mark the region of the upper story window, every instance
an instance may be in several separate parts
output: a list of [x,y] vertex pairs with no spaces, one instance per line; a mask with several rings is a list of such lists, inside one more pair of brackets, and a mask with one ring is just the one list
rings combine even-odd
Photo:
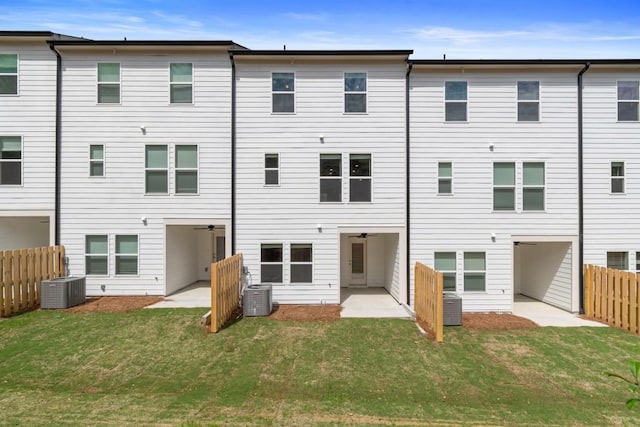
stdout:
[[342,202],[341,193],[342,182],[341,165],[342,159],[341,154],[320,154],[320,202]]
[[517,81],[517,87],[518,101],[517,105],[518,111],[517,110],[518,121],[539,121],[540,99],[540,81]]
[[511,162],[507,163],[499,162],[495,162],[493,169],[493,209],[497,211],[502,210],[510,211],[515,210],[515,163]]
[[367,73],[344,73],[344,89],[345,93],[344,98],[345,113],[367,113]]
[[168,194],[168,149],[167,145],[147,145],[145,148],[145,193],[150,194]]
[[170,103],[185,103],[189,104],[193,102],[193,63],[170,63]]
[[175,145],[175,190],[176,194],[183,194],[187,193],[192,194],[198,192],[198,147],[195,145]]
[[544,194],[545,190],[545,166],[543,162],[525,162],[523,165],[523,176],[522,195],[523,209],[524,211],[535,210],[544,210],[545,204],[545,198]]
[[0,54],[0,95],[18,95],[18,54]]
[[100,144],[91,144],[90,147],[90,154],[89,175],[92,177],[104,177],[104,145]]
[[271,153],[269,154],[265,154],[265,179],[264,184],[267,186],[275,186],[279,185],[279,155],[276,153]]
[[120,103],[120,63],[98,63],[97,68],[97,99],[98,103]]
[[618,114],[618,121],[639,121],[639,110],[638,106],[639,102],[639,81],[618,81],[617,86]]
[[620,270],[629,270],[629,261],[627,252],[607,252],[607,268],[610,268]]
[[295,82],[294,73],[290,72],[279,72],[275,73],[272,73],[272,113],[295,113]]
[[351,202],[371,202],[371,154],[350,154],[350,173],[349,196]]
[[624,177],[625,173],[624,172],[624,162],[611,162],[611,193],[625,193]]
[[452,194],[452,162],[438,162],[438,194]]
[[445,121],[449,122],[456,121],[467,121],[467,81],[445,81]]
[[443,291],[456,291],[456,252],[435,252],[434,257],[434,266],[436,270],[443,273]]
[[0,136],[0,185],[21,185],[22,181],[22,138],[19,136]]

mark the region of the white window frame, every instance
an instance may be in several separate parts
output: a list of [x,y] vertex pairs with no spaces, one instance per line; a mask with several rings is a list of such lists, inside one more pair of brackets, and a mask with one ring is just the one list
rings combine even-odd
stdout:
[[[344,197],[344,186],[343,182],[344,172],[344,164],[343,164],[345,156],[341,153],[329,152],[331,153],[320,153],[318,157],[318,167],[319,181],[318,194],[320,203],[343,203]],[[340,184],[340,199],[338,200],[323,201],[321,198],[321,185],[323,180],[338,180]],[[326,155],[340,156],[340,175],[336,176],[325,176],[321,175],[322,173],[321,164],[322,156]]]
[[[463,254],[463,289],[465,293],[486,293],[487,289],[487,257],[485,251],[465,251]],[[467,270],[465,264],[465,259],[467,254],[471,254],[473,253],[479,253],[483,254],[484,258],[484,270]],[[484,274],[484,289],[480,290],[466,290],[466,274]]]
[[[516,211],[516,204],[517,196],[516,198],[517,176],[517,167],[516,162],[504,161],[496,161],[492,163],[492,208],[494,212],[512,212]],[[513,184],[508,185],[500,184],[495,184],[495,166],[498,164],[508,164],[513,165],[514,180]],[[513,209],[496,209],[495,202],[495,189],[512,189],[513,193]]]
[[[109,234],[86,234],[84,241],[84,269],[85,275],[93,277],[108,277],[110,272],[109,253]],[[104,257],[106,261],[106,274],[92,274],[87,271],[87,259],[90,257]],[[106,242],[107,252],[103,253],[88,253],[88,247],[87,242],[89,237],[106,237]]]
[[[312,243],[296,243],[294,242],[289,245],[290,264],[289,267],[289,284],[313,284],[314,274],[313,268],[314,250]],[[311,280],[308,282],[293,281],[293,267],[297,265],[311,265]],[[293,247],[297,245],[311,247],[311,261],[306,262],[297,261],[293,261]]]
[[[140,236],[137,234],[125,233],[120,234],[114,234],[114,273],[116,277],[138,277],[140,274]],[[119,236],[135,236],[137,245],[136,246],[137,250],[135,254],[123,253],[122,254],[118,253],[118,246],[117,242]],[[122,257],[136,257],[136,273],[134,274],[118,273],[118,257]]]
[[[283,243],[277,242],[261,242],[259,248],[260,273],[261,282],[266,283],[277,285],[282,285],[285,281],[285,273],[284,269],[285,251],[284,253],[285,246]],[[281,262],[271,262],[263,261],[262,257],[262,253],[263,245],[279,245],[281,249]],[[265,282],[262,272],[262,265],[279,265],[281,269],[281,282]]]
[[21,95],[20,94],[20,56],[18,53],[4,52],[0,52],[0,55],[16,55],[16,73],[0,73],[0,76],[16,76],[16,94],[10,93],[4,94],[0,94],[0,96],[12,97]]
[[[627,100],[619,98],[619,87],[620,83],[627,83],[632,82],[638,84],[639,88],[639,98],[640,98],[640,80],[618,80],[616,83],[616,117],[618,122],[625,123],[634,123],[640,121],[640,99],[634,99]],[[620,120],[619,107],[620,103],[636,103],[636,118],[632,120]]]
[[[527,212],[541,212],[545,211],[547,206],[546,203],[546,181],[547,183],[546,177],[547,171],[546,162],[542,161],[528,161],[522,163],[522,211]],[[525,184],[524,179],[525,164],[542,164],[543,170],[543,181],[542,185],[538,184],[537,185]],[[542,189],[543,197],[543,205],[542,209],[526,209],[524,201],[525,197],[525,189]]]
[[[444,108],[443,115],[445,123],[467,123],[469,120],[469,110],[468,106],[469,94],[469,85],[467,80],[445,80],[443,86],[444,104]],[[466,96],[464,100],[447,100],[447,83],[464,83],[466,90]],[[465,120],[447,120],[446,107],[448,103],[463,103],[465,106]]]
[[[145,173],[144,178],[144,194],[152,196],[165,196],[170,194],[169,172],[170,166],[170,148],[168,144],[144,144],[144,168]],[[147,147],[166,147],[167,162],[167,166],[164,168],[159,168],[147,167],[146,156],[147,151]],[[147,192],[147,172],[151,171],[165,171],[166,175],[167,185],[166,184],[167,191],[162,193],[158,192]]]
[[[373,155],[370,153],[349,153],[348,159],[349,173],[349,203],[373,203],[373,180],[372,182],[373,174]],[[356,201],[352,200],[351,184],[352,180],[369,181],[369,188],[370,196],[369,200]],[[369,156],[369,176],[362,176],[352,175],[351,162],[351,156]]]
[[[174,178],[174,194],[180,196],[192,196],[199,195],[199,183],[200,175],[199,171],[200,149],[198,144],[180,144],[176,143],[178,144],[174,144],[174,160],[173,164],[174,168],[173,174]],[[178,154],[178,147],[182,146],[194,146],[196,149],[196,164],[195,168],[180,168],[177,166]],[[178,192],[178,172],[196,172],[196,192]]]
[[636,265],[635,263],[636,270],[635,268],[636,273],[640,273],[640,251],[636,251],[635,253],[636,259]]
[[[437,195],[442,196],[450,196],[454,194],[453,185],[453,161],[439,161],[437,164],[437,173],[438,177],[437,182]],[[445,176],[440,174],[440,166],[445,164],[449,164],[450,166],[451,176]],[[451,190],[450,192],[440,192],[440,186],[441,182],[449,182]]]
[[[122,101],[122,86],[121,82],[122,78],[122,66],[120,62],[106,62],[102,61],[97,63],[96,68],[96,83],[97,81],[96,90],[96,103],[99,105],[121,105]],[[100,78],[99,68],[101,64],[118,64],[118,82],[102,82],[98,79]],[[118,85],[118,102],[101,102],[99,94],[101,85]]]
[[[434,268],[438,271],[444,274],[453,274],[454,280],[454,285],[453,289],[444,289],[444,279],[443,282],[443,291],[450,292],[455,292],[457,289],[458,274],[457,273],[457,252],[450,250],[444,250],[442,251],[434,251]],[[454,270],[448,270],[438,269],[436,262],[436,257],[437,259],[438,254],[454,254]]]
[[614,268],[609,266],[609,254],[622,254],[624,255],[626,259],[624,260],[626,265],[626,268],[622,269],[622,271],[629,271],[630,269],[630,265],[629,263],[630,259],[629,252],[623,251],[607,251],[606,254],[606,262],[607,268]]
[[[367,114],[369,110],[368,109],[368,99],[369,101],[368,92],[369,85],[368,78],[368,72],[356,71],[352,71],[348,72],[344,72],[343,77],[343,87],[344,91],[343,102],[343,110],[344,114]],[[365,91],[347,91],[346,84],[347,74],[364,74],[365,78]],[[352,112],[346,110],[347,104],[346,99],[348,95],[365,95],[365,111],[356,111]]]
[[[264,153],[264,187],[280,187],[280,154],[274,152]],[[267,171],[276,171],[277,175],[277,183],[273,184],[271,183],[267,183]],[[275,156],[277,163],[277,167],[267,167],[267,156]]]
[[[541,89],[542,85],[540,80],[518,80],[516,83],[516,96],[517,100],[516,121],[519,123],[535,123],[541,121]],[[521,100],[519,97],[519,87],[520,83],[537,83],[538,87],[538,96],[537,100]],[[528,103],[534,103],[538,105],[538,112],[536,120],[520,120],[519,116],[520,104],[525,104]]]
[[24,140],[22,136],[14,135],[0,135],[0,138],[8,137],[11,138],[20,138],[20,159],[0,159],[0,163],[20,163],[20,184],[2,184],[0,181],[0,188],[5,187],[22,187],[24,184]]
[[[106,176],[105,151],[105,144],[89,144],[89,178],[103,178]],[[92,159],[92,147],[102,147],[102,158],[98,159]],[[102,164],[102,175],[92,175],[92,166],[95,164]]]
[[[610,194],[616,195],[625,194],[626,190],[625,176],[626,170],[624,161],[610,161]],[[614,164],[622,164],[622,176],[613,176],[613,170]],[[614,181],[622,181],[622,191],[614,191]]]
[[[297,102],[296,89],[297,85],[296,72],[292,71],[272,71],[271,74],[270,84],[271,92],[271,114],[279,115],[296,114],[297,108]],[[273,89],[273,82],[275,74],[291,74],[293,77],[293,91],[277,91]],[[293,99],[293,111],[274,111],[274,95],[281,94],[292,95]]]
[[[195,96],[194,73],[195,68],[193,62],[170,62],[168,67],[169,93],[169,98],[168,100],[170,105],[194,105],[195,101]],[[172,81],[171,72],[171,66],[174,64],[187,64],[191,65],[191,80],[188,82],[179,82],[181,81],[174,82]],[[173,102],[172,97],[172,85],[191,85],[191,102]]]

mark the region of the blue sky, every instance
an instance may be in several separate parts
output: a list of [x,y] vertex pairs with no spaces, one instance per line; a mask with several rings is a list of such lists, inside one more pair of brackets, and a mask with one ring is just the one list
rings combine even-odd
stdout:
[[126,0],[0,0],[0,30],[46,30],[95,39],[229,40],[253,49],[280,49],[285,45],[290,49],[415,49],[414,59],[458,58],[619,58],[640,57],[640,0],[583,1],[513,0],[442,0],[314,1],[257,1],[225,0],[194,1]]

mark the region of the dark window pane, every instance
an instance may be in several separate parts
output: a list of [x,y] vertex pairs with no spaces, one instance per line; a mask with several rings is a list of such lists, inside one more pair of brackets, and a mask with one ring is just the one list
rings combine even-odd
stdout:
[[619,81],[618,84],[618,100],[639,100],[639,81]]
[[171,93],[170,95],[171,99],[170,103],[192,103],[192,84],[171,84]]
[[120,84],[98,84],[98,103],[120,103]]
[[176,171],[176,193],[197,193],[198,182],[197,173],[196,171]]
[[268,185],[278,185],[279,183],[279,177],[278,170],[266,170],[265,173],[265,184]]
[[90,162],[90,176],[95,176],[99,177],[104,175],[104,166],[102,162]]
[[278,168],[278,154],[266,154],[265,157],[265,168]]
[[618,121],[638,121],[638,102],[618,102]]
[[518,100],[539,100],[539,81],[520,81],[517,83],[518,89]]
[[170,80],[172,83],[179,82],[191,82],[193,77],[193,67],[191,63],[171,63],[170,66]]
[[312,262],[312,244],[291,244],[291,262]]
[[320,160],[320,176],[341,176],[341,155],[337,154],[335,155],[330,154],[326,155],[321,155]]
[[363,179],[352,178],[350,181],[350,202],[371,202],[371,179]]
[[261,244],[261,262],[282,262],[283,257],[282,254],[282,244]]
[[624,175],[624,163],[622,162],[612,162],[611,165],[611,176],[616,177],[623,177]]
[[86,275],[104,275],[108,274],[108,256],[86,256],[85,271]]
[[464,291],[485,291],[485,273],[464,273]]
[[272,73],[272,91],[279,92],[294,92],[294,73]]
[[283,283],[283,269],[282,264],[261,264],[261,282],[266,283]]
[[544,185],[544,163],[536,162],[525,162],[523,165],[523,185]]
[[17,73],[18,61],[17,54],[0,54],[0,73]]
[[611,180],[611,192],[614,193],[624,193],[624,180],[619,178],[615,178]]
[[466,102],[447,102],[445,106],[445,121],[466,121],[467,119],[466,106]]
[[320,179],[320,202],[341,202],[341,191],[342,179]]
[[0,162],[0,185],[21,185],[21,162]]
[[494,188],[494,210],[514,210],[515,206],[514,199],[514,188]]
[[440,179],[438,182],[438,193],[441,194],[451,194],[452,192],[452,183],[450,179]]
[[13,95],[17,94],[17,76],[0,76],[0,95]]
[[371,161],[371,155],[363,155],[355,154],[350,156],[350,176],[360,176],[371,177],[371,167],[370,169]]
[[454,81],[445,82],[445,100],[449,101],[452,100],[467,100],[467,82],[461,81],[456,82]]
[[366,73],[345,73],[345,92],[363,92],[367,90],[366,81],[367,83],[367,77]]
[[273,112],[294,112],[294,94],[273,94]]
[[291,264],[291,283],[312,283],[312,271],[313,269],[311,264]]
[[448,272],[443,273],[443,290],[446,291],[455,291],[456,289],[456,273],[454,272]]
[[146,171],[145,193],[168,193],[167,173],[166,171]]
[[607,252],[607,267],[620,270],[627,270],[629,265],[628,260],[628,252]]
[[137,275],[138,271],[138,256],[116,256],[116,274],[121,275]]
[[366,94],[345,94],[345,112],[350,113],[362,113],[366,112]]
[[518,102],[518,121],[539,121],[539,103],[535,102]]
[[544,210],[544,188],[523,188],[523,210]]

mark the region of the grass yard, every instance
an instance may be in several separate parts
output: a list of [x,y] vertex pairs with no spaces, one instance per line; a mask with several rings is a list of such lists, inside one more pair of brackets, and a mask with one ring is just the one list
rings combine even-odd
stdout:
[[628,411],[623,404],[630,395],[622,383],[603,375],[604,370],[627,374],[627,360],[640,357],[640,340],[630,334],[607,328],[547,328],[493,331],[445,328],[445,343],[439,346],[421,337],[412,321],[396,320],[346,319],[334,322],[281,322],[260,318],[242,319],[216,335],[208,335],[197,325],[202,309],[163,310],[155,309],[121,314],[36,311],[0,321],[0,424],[19,425],[403,425],[640,425],[640,409]]

